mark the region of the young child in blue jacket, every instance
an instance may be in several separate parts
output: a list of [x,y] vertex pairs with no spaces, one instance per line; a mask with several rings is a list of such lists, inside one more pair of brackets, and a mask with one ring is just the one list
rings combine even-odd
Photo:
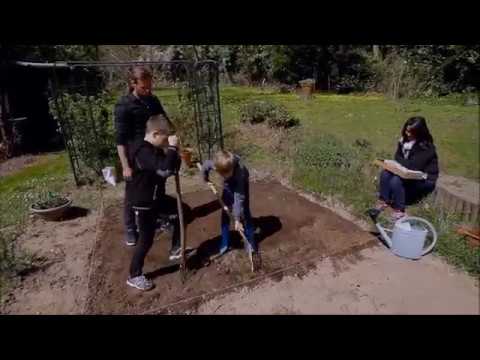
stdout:
[[[215,170],[224,180],[222,199],[225,204],[231,211],[235,222],[234,226],[236,231],[243,230],[248,241],[247,247],[247,251],[257,253],[258,249],[254,237],[254,229],[249,201],[249,171],[241,161],[240,157],[230,152],[221,150],[216,153],[213,160],[206,160],[202,166],[202,173],[204,181],[209,182],[209,174],[211,170]],[[229,233],[230,227],[230,219],[227,213],[223,209],[221,221],[221,242],[219,252],[221,256],[229,249],[230,239]]]

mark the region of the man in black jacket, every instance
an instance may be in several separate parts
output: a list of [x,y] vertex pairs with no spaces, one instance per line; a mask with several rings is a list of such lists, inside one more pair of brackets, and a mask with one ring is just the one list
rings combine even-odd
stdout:
[[[152,245],[155,233],[157,214],[159,210],[163,213],[177,214],[176,203],[174,199],[165,195],[165,180],[178,170],[180,162],[177,149],[178,143],[177,136],[171,135],[172,129],[170,122],[162,115],[152,116],[147,122],[145,139],[134,142],[129,148],[133,169],[132,179],[127,184],[127,201],[132,205],[139,234],[138,243],[131,261],[129,278],[127,284],[140,290],[150,290],[153,286],[152,282],[144,276],[143,271],[144,260]],[[175,217],[172,239],[172,248],[170,252],[170,260],[178,259],[181,255],[178,217]]]
[[[145,128],[147,121],[151,116],[160,114],[166,116],[165,112],[158,98],[152,94],[152,75],[148,70],[142,67],[134,67],[129,75],[129,93],[121,98],[116,105],[114,110],[117,148],[118,153],[123,169],[123,175],[128,184],[132,177],[133,166],[128,158],[129,148],[134,142],[143,141],[145,134]],[[124,217],[127,245],[132,246],[136,244],[137,238],[137,231],[132,208],[128,201],[128,194],[125,195]]]

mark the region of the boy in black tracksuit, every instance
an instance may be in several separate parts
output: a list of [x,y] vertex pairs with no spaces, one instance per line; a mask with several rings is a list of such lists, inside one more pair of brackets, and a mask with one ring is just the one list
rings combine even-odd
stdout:
[[[143,275],[144,260],[152,245],[155,233],[158,212],[177,215],[176,200],[165,195],[165,185],[166,179],[178,170],[180,163],[177,147],[178,143],[176,136],[169,136],[171,129],[171,125],[165,117],[159,115],[150,118],[147,123],[145,139],[134,143],[129,149],[129,159],[133,167],[133,177],[127,184],[127,200],[131,205],[134,211],[135,219],[139,234],[139,239],[130,266],[130,274],[127,284],[141,290],[150,290],[153,286],[152,282]],[[178,217],[175,217],[172,239],[172,248],[170,254],[171,260],[181,257]]]

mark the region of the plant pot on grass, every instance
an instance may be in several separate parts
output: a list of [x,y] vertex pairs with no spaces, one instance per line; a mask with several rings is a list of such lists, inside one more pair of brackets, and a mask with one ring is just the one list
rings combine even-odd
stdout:
[[55,221],[61,219],[72,204],[72,200],[62,196],[56,195],[49,195],[48,199],[43,199],[31,205],[30,210],[32,213],[37,215],[41,217],[46,220]]

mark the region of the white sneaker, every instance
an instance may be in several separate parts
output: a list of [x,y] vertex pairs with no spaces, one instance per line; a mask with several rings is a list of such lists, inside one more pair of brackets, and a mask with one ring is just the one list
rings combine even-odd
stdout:
[[151,280],[147,279],[143,274],[139,276],[133,278],[129,278],[126,283],[130,286],[143,291],[147,291],[153,288],[153,284]]

